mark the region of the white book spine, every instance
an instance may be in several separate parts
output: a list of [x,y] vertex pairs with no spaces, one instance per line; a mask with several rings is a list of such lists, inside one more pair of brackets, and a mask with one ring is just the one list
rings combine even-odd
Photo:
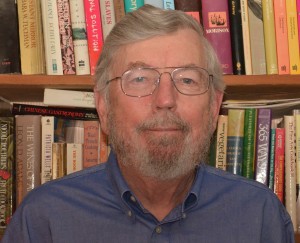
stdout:
[[149,4],[156,7],[161,8],[163,9],[164,7],[164,1],[162,0],[144,0],[144,4]]
[[42,145],[41,152],[41,182],[42,184],[51,180],[52,164],[52,144],[54,141],[54,117],[52,116],[44,116],[42,117],[41,118],[41,147]]
[[81,0],[70,0],[71,20],[73,39],[75,59],[76,69],[76,75],[86,75],[90,74],[90,67],[88,49],[88,45],[86,27],[86,21],[84,7],[84,2]]
[[43,25],[44,45],[45,51],[46,67],[46,71],[48,75],[62,75],[63,73],[62,62],[62,58],[60,46],[60,39],[58,25],[58,19],[57,4],[56,0],[41,0],[42,20]]
[[175,10],[175,7],[174,0],[164,0],[163,3],[164,10],[165,9]]
[[103,32],[103,37],[104,41],[105,39],[110,32],[111,30],[114,26],[116,22],[115,17],[114,3],[113,0],[100,0],[101,21]]
[[82,144],[74,143],[68,143],[67,146],[66,150],[67,152],[67,174],[69,174],[77,171],[82,170],[83,166],[83,151]]

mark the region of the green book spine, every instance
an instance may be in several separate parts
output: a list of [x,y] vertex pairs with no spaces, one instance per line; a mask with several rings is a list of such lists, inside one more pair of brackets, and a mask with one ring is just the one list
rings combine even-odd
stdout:
[[244,116],[245,110],[241,109],[229,109],[228,112],[228,125],[227,148],[227,165],[226,170],[234,174],[241,175],[242,175],[242,168],[243,150],[244,128]]
[[254,108],[248,108],[246,109],[245,110],[244,131],[243,152],[243,164],[242,175],[247,178],[252,179],[254,179],[254,167],[255,155],[256,125],[256,118],[257,110]]
[[276,129],[275,128],[271,128],[270,133],[270,147],[269,170],[269,183],[268,185],[271,190],[274,190],[274,168],[275,150],[275,134]]
[[135,10],[136,10],[144,5],[144,0],[124,0],[125,13],[131,12]]

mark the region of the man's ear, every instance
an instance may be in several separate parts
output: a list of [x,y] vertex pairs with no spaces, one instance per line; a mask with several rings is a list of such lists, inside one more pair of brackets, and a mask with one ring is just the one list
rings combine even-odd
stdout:
[[95,86],[94,90],[94,94],[95,104],[98,114],[101,126],[101,128],[103,131],[103,132],[107,134],[108,130],[107,129],[107,123],[108,115],[107,106],[105,100],[104,94],[99,92]]

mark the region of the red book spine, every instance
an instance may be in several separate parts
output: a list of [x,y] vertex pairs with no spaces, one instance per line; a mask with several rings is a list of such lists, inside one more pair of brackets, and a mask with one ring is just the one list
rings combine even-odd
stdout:
[[87,37],[88,41],[88,46],[90,62],[91,74],[94,75],[97,62],[102,49],[103,43],[103,32],[101,22],[100,6],[99,1],[93,0],[84,0],[84,4],[86,20]]
[[285,129],[283,128],[276,128],[275,137],[275,152],[274,173],[274,192],[278,197],[281,202],[284,202],[284,173],[285,149]]

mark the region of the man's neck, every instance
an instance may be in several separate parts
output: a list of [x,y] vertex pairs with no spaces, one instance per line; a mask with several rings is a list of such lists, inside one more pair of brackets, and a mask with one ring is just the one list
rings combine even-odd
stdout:
[[126,167],[120,163],[120,168],[123,175],[126,181],[131,189],[135,195],[146,209],[150,212],[160,221],[161,221],[177,206],[182,203],[193,183],[195,175],[195,171],[176,179],[166,180],[161,181],[154,178],[144,176],[139,173],[131,167]]

